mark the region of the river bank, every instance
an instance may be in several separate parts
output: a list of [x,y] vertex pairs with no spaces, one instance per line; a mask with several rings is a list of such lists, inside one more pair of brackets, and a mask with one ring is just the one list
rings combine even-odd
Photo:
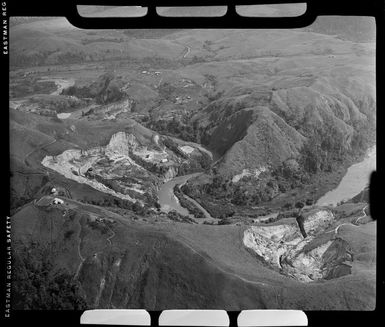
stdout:
[[180,187],[184,185],[188,180],[197,176],[202,173],[195,173],[176,177],[162,185],[158,192],[159,203],[163,212],[175,211],[182,215],[187,216],[198,223],[213,222],[217,220],[211,216],[198,202],[191,198],[186,195],[181,191],[179,196],[183,196],[185,200],[193,206],[202,213],[202,217],[198,218],[184,206],[180,201],[176,195],[174,191],[176,187],[180,190]]
[[[322,172],[314,176],[313,177],[311,183],[302,185],[288,192],[279,195],[269,202],[261,203],[261,206],[267,206],[275,210],[278,210],[287,203],[291,203],[293,204],[299,201],[311,200],[313,204],[323,205],[332,204],[334,205],[342,201],[353,197],[362,191],[366,187],[369,180],[369,175],[366,170],[371,170],[369,165],[365,171],[364,177],[360,177],[360,169],[356,170],[349,182],[347,179],[342,186],[344,189],[349,188],[350,185],[353,185],[348,192],[342,192],[342,194],[338,195],[339,191],[335,191],[341,184],[351,168],[357,165],[364,165],[368,160],[375,162],[376,145],[369,148],[366,152],[346,162],[331,172]],[[327,200],[321,199],[328,194]],[[357,182],[357,178],[359,178],[359,182]],[[375,157],[370,156],[371,154]]]
[[317,205],[337,205],[340,201],[345,201],[352,198],[361,192],[364,188],[368,186],[370,179],[370,175],[376,168],[376,147],[374,146],[369,149],[363,158],[359,161],[350,166],[336,188],[325,193],[322,197],[317,200]]
[[179,202],[178,198],[174,195],[174,189],[175,185],[179,185],[184,184],[188,180],[200,174],[201,173],[194,173],[190,174],[176,177],[169,181],[163,184],[160,188],[158,192],[159,203],[162,211],[167,212],[174,210],[183,215],[187,216],[192,217],[186,208],[182,207]]
[[[342,201],[353,197],[359,193],[366,187],[369,180],[370,172],[375,169],[376,153],[376,149],[374,145],[364,154],[348,161],[331,172],[323,172],[313,176],[311,183],[302,185],[283,194],[280,194],[270,201],[259,205],[269,209],[268,212],[275,214],[282,209],[285,205],[289,203],[293,205],[297,202],[306,202],[319,205],[335,205]],[[183,215],[194,218],[189,210],[183,207],[174,193],[174,189],[175,185],[183,186],[189,180],[199,175],[199,173],[196,173],[178,177],[162,185],[159,191],[159,201],[163,211],[167,211],[174,210]],[[198,205],[206,211],[208,209],[199,202]],[[195,199],[185,199],[194,205],[193,200],[197,203]],[[271,216],[265,216],[266,220]]]

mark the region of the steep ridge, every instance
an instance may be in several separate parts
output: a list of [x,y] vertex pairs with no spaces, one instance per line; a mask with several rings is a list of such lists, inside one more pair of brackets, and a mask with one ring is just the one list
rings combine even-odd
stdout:
[[238,172],[246,169],[250,170],[262,167],[273,167],[290,158],[298,156],[298,151],[301,147],[305,138],[291,127],[285,123],[283,119],[273,113],[266,108],[260,108],[253,110],[254,114],[252,119],[255,122],[247,128],[245,136],[230,147],[223,159],[223,166],[230,167],[232,172]]
[[82,86],[70,86],[62,91],[63,95],[75,96],[79,98],[95,98],[96,102],[105,104],[118,101],[122,99],[124,95],[121,89],[121,81],[117,80],[114,74],[110,73],[106,73],[98,77],[98,79],[88,85]]
[[[223,171],[235,175],[245,169],[253,169],[263,166],[275,167],[289,158],[297,158],[304,142],[313,135],[315,128],[324,129],[336,129],[341,135],[342,147],[350,149],[354,134],[360,132],[357,126],[367,123],[373,125],[375,109],[373,83],[366,84],[366,78],[359,80],[348,73],[337,76],[313,77],[312,81],[306,85],[300,86],[290,78],[274,81],[270,90],[260,90],[238,87],[229,90],[219,99],[212,102],[203,110],[193,117],[193,121],[198,127],[203,144],[220,156],[225,155],[221,167]],[[299,79],[304,81],[307,76]]]

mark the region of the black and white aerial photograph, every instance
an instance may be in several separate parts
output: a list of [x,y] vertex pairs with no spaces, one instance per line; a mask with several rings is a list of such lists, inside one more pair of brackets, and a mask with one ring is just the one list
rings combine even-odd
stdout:
[[[172,28],[136,29],[79,29],[63,17],[15,17],[9,19],[9,72],[10,218],[12,229],[12,310],[163,309],[219,309],[230,310],[263,309],[336,310],[370,311],[376,309],[376,221],[371,216],[368,191],[370,174],[376,169],[376,25],[374,17],[354,16],[320,16],[310,25],[302,28],[272,29],[194,29]],[[101,17],[125,13],[139,15],[143,7],[79,6],[80,15]],[[265,5],[258,8],[263,15],[280,14],[280,5]],[[160,14],[177,15],[182,8],[161,7]],[[254,6],[241,6],[240,12],[253,16]],[[212,7],[208,12],[215,15],[219,9]],[[288,11],[298,9],[293,3]]]

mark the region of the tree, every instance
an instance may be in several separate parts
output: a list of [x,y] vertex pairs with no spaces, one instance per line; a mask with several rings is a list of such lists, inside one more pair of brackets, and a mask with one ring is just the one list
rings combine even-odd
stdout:
[[305,206],[303,202],[297,202],[295,205],[295,207],[301,209]]
[[234,195],[232,201],[233,204],[238,205],[246,205],[247,203],[247,198],[245,195],[244,191],[238,186],[237,186],[234,191]]
[[18,250],[14,252],[12,294],[12,308],[19,310],[83,310],[87,308],[87,304],[80,294],[80,285],[67,270],[57,268],[54,264],[54,254],[48,249],[36,243],[32,243],[28,245],[16,243],[14,248]]
[[145,209],[137,200],[132,206],[132,210],[136,213],[140,215],[143,215],[145,213]]
[[306,172],[314,174],[320,171],[324,171],[331,170],[333,162],[342,160],[347,153],[347,144],[343,134],[333,122],[325,122],[322,128],[316,126],[311,133],[311,135],[305,143],[300,151],[300,163]]
[[227,218],[222,218],[222,219],[218,221],[218,225],[226,225],[231,224],[231,220]]
[[306,200],[306,205],[312,205],[313,203],[313,199],[310,199],[310,198]]
[[316,143],[315,145],[314,143],[314,139],[310,140],[304,144],[301,150],[301,160],[302,165],[305,170],[306,171],[310,173],[317,173],[320,167],[319,156],[320,158],[320,150]]
[[261,199],[259,195],[260,194],[254,194],[252,197],[252,202],[254,205],[258,205],[261,201]]
[[215,189],[220,188],[223,182],[223,178],[222,175],[218,174],[216,174],[213,179],[213,183],[212,184]]
[[283,207],[285,209],[291,209],[293,207],[292,203],[288,203],[290,202],[286,203]]
[[162,97],[165,99],[170,100],[173,92],[175,91],[175,87],[170,84],[171,83],[165,82],[163,83],[161,83],[158,89],[158,91],[161,97]]

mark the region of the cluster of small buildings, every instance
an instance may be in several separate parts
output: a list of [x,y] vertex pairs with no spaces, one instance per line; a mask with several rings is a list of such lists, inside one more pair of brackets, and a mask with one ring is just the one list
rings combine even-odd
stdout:
[[52,204],[55,205],[63,205],[64,203],[65,202],[61,199],[59,198],[55,198],[52,200]]
[[107,223],[105,222],[112,223],[116,223],[116,221],[108,218],[105,218],[95,217],[95,215],[92,215],[88,217],[88,221],[89,220],[93,222],[102,223]]
[[115,103],[110,105],[106,107],[104,116],[103,120],[115,120],[117,116],[121,113],[131,112],[132,109],[135,104],[135,100],[131,99],[127,99],[123,102]]
[[[62,199],[54,197],[51,203],[51,204],[56,205],[60,205],[64,204],[64,201]],[[57,196],[59,194],[58,190],[54,187],[53,187],[50,192],[50,195],[53,196]]]
[[96,217],[95,220],[96,222],[103,223],[107,223],[105,222],[112,223],[116,223],[115,221],[111,219],[105,218]]
[[147,147],[144,147],[133,152],[135,153],[133,154],[137,155],[143,159],[147,161],[152,161],[164,163],[168,162],[168,154],[165,152],[161,152],[147,149]]
[[179,96],[175,98],[175,103],[178,104],[182,104],[187,103],[191,101],[191,96]]
[[182,83],[187,83],[183,85],[184,88],[191,87],[193,87],[195,85],[193,81],[188,79],[182,79],[182,81],[181,79]]
[[34,71],[28,71],[24,73],[23,76],[24,77],[25,77],[38,73]]
[[157,76],[161,75],[161,72],[158,71],[152,72],[144,70],[145,71],[140,72],[143,74],[149,75],[153,75]]

